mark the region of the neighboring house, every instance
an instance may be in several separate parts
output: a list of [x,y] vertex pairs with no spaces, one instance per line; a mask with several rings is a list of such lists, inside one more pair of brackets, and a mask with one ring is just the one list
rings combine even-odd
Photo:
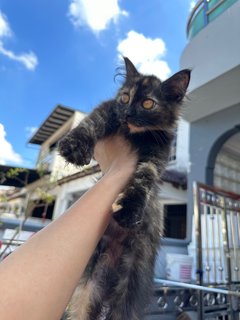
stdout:
[[5,190],[2,190],[2,197],[0,196],[1,199],[0,204],[0,214],[3,213],[14,213],[15,216],[20,216],[22,213],[26,204],[25,201],[26,194],[23,189],[17,189],[13,187],[10,188]]
[[12,213],[16,216],[21,216],[25,210],[28,202],[28,196],[30,193],[30,189],[27,188],[32,185],[37,181],[39,186],[45,184],[43,180],[48,177],[44,174],[42,178],[41,177],[36,169],[19,168],[11,166],[4,165],[0,165],[0,185],[6,187],[3,189],[1,189],[0,198],[0,214],[5,212]]

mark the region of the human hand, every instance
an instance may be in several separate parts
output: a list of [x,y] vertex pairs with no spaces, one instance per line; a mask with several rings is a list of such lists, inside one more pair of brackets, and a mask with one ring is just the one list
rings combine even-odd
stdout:
[[136,166],[137,158],[136,152],[132,148],[128,141],[123,137],[119,135],[115,135],[98,141],[95,147],[94,152],[94,157],[99,164],[102,172],[105,174],[108,173],[119,173],[126,176],[126,175],[130,176],[134,171]]

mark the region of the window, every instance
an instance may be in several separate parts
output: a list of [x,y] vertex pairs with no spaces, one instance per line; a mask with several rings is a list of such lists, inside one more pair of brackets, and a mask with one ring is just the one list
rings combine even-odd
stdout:
[[176,160],[176,153],[177,143],[177,139],[176,134],[172,142],[170,152],[169,158],[169,162],[172,162]]
[[37,218],[41,218],[52,219],[55,202],[55,201],[50,204],[48,204],[43,201],[39,201],[34,208],[32,212],[31,216]]
[[217,155],[214,171],[214,186],[225,190],[228,191],[240,194],[240,176],[239,159],[239,155],[238,157],[233,154],[225,152],[224,153],[224,150]]
[[68,208],[74,204],[87,190],[83,190],[85,191],[80,191],[69,194],[68,197],[67,208]]
[[164,237],[178,239],[184,239],[186,238],[187,222],[187,205],[185,204],[165,204],[164,206],[165,222],[165,228]]

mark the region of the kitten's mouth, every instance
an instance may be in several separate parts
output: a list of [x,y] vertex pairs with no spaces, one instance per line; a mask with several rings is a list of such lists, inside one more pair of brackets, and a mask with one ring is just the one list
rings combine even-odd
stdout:
[[126,122],[130,133],[138,133],[147,131],[162,130],[160,131],[165,130],[163,126],[146,125],[136,123],[136,124],[131,123],[131,122],[128,121]]
[[127,125],[129,129],[130,133],[134,133],[143,132],[145,131],[145,128],[143,127],[138,126],[133,124],[129,122],[127,122]]

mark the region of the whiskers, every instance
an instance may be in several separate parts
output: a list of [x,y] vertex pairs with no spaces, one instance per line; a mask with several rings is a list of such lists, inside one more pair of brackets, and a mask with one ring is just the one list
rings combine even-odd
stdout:
[[[149,133],[150,131],[151,135],[152,135],[159,146],[162,145],[162,143],[166,142],[166,139],[161,136],[162,135],[156,134],[156,132],[152,130],[148,130]],[[160,143],[161,140],[161,144]]]

